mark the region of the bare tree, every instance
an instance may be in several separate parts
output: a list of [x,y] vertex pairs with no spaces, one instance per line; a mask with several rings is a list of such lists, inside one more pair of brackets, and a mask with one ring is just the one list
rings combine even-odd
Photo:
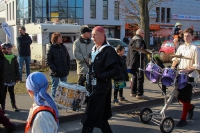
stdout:
[[155,6],[159,6],[164,2],[170,2],[174,0],[118,0],[120,3],[120,9],[121,13],[120,14],[123,19],[125,19],[125,21],[138,24],[138,28],[140,28],[145,30],[145,41],[148,49],[150,46],[149,44],[150,40],[149,27],[149,23],[151,20],[151,18],[149,18],[149,13],[152,9],[153,8],[157,7]]

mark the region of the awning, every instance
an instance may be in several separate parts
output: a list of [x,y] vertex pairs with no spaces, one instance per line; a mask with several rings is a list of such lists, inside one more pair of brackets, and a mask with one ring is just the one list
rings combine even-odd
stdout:
[[171,36],[172,32],[172,29],[160,29],[160,30],[153,33],[153,36],[161,36],[166,37],[167,36]]

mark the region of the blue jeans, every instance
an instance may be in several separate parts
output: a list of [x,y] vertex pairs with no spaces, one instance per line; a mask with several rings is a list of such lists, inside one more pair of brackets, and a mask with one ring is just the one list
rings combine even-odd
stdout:
[[26,78],[29,76],[30,72],[30,59],[31,61],[30,56],[18,56],[19,70],[20,76],[20,80],[22,80],[22,73],[24,62],[25,60],[26,68]]
[[55,95],[56,91],[59,81],[62,81],[67,82],[67,76],[65,77],[59,77],[51,76],[52,87],[51,88],[52,97],[55,98]]

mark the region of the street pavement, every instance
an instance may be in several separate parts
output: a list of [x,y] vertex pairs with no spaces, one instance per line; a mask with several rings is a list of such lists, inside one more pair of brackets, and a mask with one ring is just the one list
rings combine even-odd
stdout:
[[[150,100],[139,100],[135,97],[130,97],[130,82],[127,82],[127,86],[128,87],[124,88],[124,97],[129,101],[125,103],[123,103],[120,105],[116,105],[112,104],[112,109],[114,113],[127,110],[133,109],[137,109],[144,106],[154,106],[158,104],[164,103],[163,96],[160,89],[157,84],[152,84],[147,80],[145,78],[144,85],[144,94],[150,98]],[[16,101],[17,105],[20,110],[20,112],[13,112],[11,106],[9,97],[7,95],[6,104],[6,115],[9,117],[11,121],[18,125],[18,131],[24,129],[24,125],[25,125],[29,110],[33,102],[33,98],[32,100],[27,93],[23,93],[25,94],[16,94]],[[74,112],[70,110],[61,110],[59,111],[60,117],[60,123],[70,122],[76,120],[78,120],[80,124],[80,117],[81,119],[83,112],[84,114],[84,107],[82,110],[78,112]],[[197,96],[199,95],[200,97],[200,92],[199,90],[193,95]],[[169,92],[173,90],[172,86],[167,89],[167,92]],[[76,74],[76,72],[74,71],[70,71],[70,74]],[[45,73],[45,74],[49,80],[49,76],[48,73]],[[1,131],[5,130],[1,127],[0,130]],[[60,130],[61,131],[62,131],[62,126]],[[74,131],[76,128],[77,127],[74,127]],[[63,130],[65,133],[65,129],[63,129]],[[112,99],[113,101],[113,97],[112,95]]]
[[[113,117],[109,120],[109,124],[110,124],[113,131],[113,133],[160,133],[160,127],[151,121],[147,124],[143,124],[140,120],[138,115],[140,111],[139,109],[134,109],[136,110],[131,110],[123,112],[117,112],[113,114]],[[195,104],[194,115],[192,119],[191,120],[187,120],[187,125],[183,127],[178,127],[174,126],[174,131],[173,129],[172,133],[200,133],[200,129],[199,125],[200,121],[200,96],[193,98],[192,103],[193,104]],[[81,133],[82,125],[80,122],[82,120],[78,119],[80,120],[76,120],[64,123],[61,123],[59,129],[59,133]],[[169,116],[173,118],[175,125],[176,125],[180,118],[180,117],[182,110],[182,105],[180,105],[177,101],[176,103],[172,103],[169,107],[166,112],[166,116]],[[154,112],[159,110],[162,109],[163,105],[161,103],[160,105],[154,106],[146,106],[149,107]],[[96,128],[95,128],[93,132],[94,133],[101,133],[100,129]],[[18,133],[23,133],[23,131],[18,131],[20,132],[15,132]]]

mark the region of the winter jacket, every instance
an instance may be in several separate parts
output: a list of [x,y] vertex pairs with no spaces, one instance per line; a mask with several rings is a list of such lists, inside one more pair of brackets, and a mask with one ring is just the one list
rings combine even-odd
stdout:
[[4,103],[4,61],[5,59],[3,54],[1,50],[0,51],[0,104],[3,103]]
[[[127,60],[127,68],[130,69],[138,69],[140,66],[140,55],[138,51],[134,50],[133,49],[132,47],[140,48],[142,49],[146,49],[146,46],[144,41],[142,37],[138,35],[135,35],[131,40],[128,47]],[[142,64],[141,68],[142,66],[143,68],[143,62],[145,58],[145,56],[142,52],[141,54],[141,62],[142,60],[141,66]]]
[[117,72],[120,74],[118,75],[119,76],[112,78],[116,81],[122,80],[129,81],[129,79],[127,71],[126,61],[126,57],[124,56],[122,56],[118,55],[119,61],[120,62],[121,72]]
[[30,45],[32,44],[32,40],[29,35],[30,34],[25,33],[25,35],[21,35],[18,37],[17,38],[18,47],[17,45],[18,48],[18,52],[19,56],[30,56]]
[[15,81],[20,80],[19,71],[19,66],[16,55],[12,60],[10,65],[9,61],[6,59],[4,59],[4,83],[8,83],[17,82]]
[[47,52],[46,63],[48,67],[49,65],[50,70],[50,74],[51,76],[60,77],[64,77],[68,75],[69,74],[70,64],[70,58],[67,48],[62,44],[50,44],[49,49]]
[[[93,46],[94,46],[94,42],[90,39],[88,39],[88,43],[87,43],[83,40],[84,39],[80,37],[79,39],[78,37],[78,39],[74,41],[73,46],[73,54],[76,60],[77,66],[77,74],[83,74],[88,70],[87,63],[86,65],[85,61],[86,60],[88,59],[89,52],[90,54]],[[85,60],[84,59],[85,57]]]

